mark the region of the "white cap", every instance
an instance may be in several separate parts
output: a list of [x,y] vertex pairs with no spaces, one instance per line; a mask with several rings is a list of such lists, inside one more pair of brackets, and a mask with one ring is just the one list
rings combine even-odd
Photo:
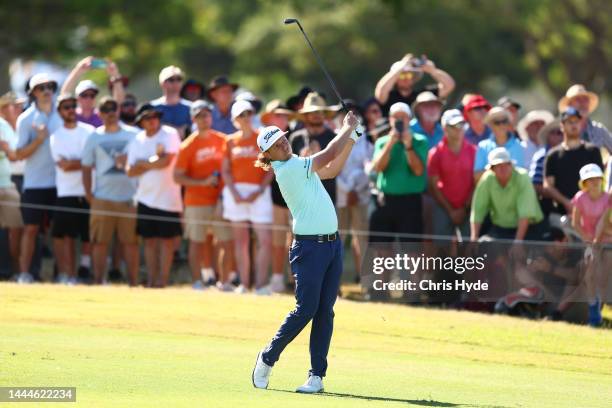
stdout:
[[245,111],[250,111],[254,113],[256,111],[255,110],[250,102],[245,100],[236,100],[232,106],[231,111],[231,116],[232,120],[234,120]]
[[53,79],[46,73],[40,73],[33,75],[29,81],[28,86],[29,84],[29,92],[32,92],[35,87],[46,83],[53,83],[57,88],[57,82]]
[[486,169],[490,169],[493,166],[505,163],[512,163],[511,157],[507,149],[503,147],[498,147],[491,151],[488,155],[488,164],[486,165]]
[[[601,168],[597,164],[592,163],[585,165],[581,168],[579,172],[580,178],[580,184],[588,179],[595,178],[603,178],[603,173]],[[582,188],[582,185],[579,186]]]
[[465,119],[461,111],[457,109],[450,109],[445,111],[441,118],[441,124],[443,127],[450,126],[454,126],[460,123],[465,123]]
[[158,77],[160,85],[168,79],[175,76],[179,76],[183,79],[184,75],[181,69],[177,66],[172,65],[164,68],[160,71],[159,78]]
[[412,113],[409,106],[406,103],[402,102],[397,102],[392,105],[391,106],[389,110],[389,116],[391,116],[396,113],[399,112],[403,112],[407,114],[408,116],[412,117]]
[[95,83],[91,80],[82,80],[77,85],[75,90],[75,94],[78,96],[87,91],[88,90],[94,90],[97,94],[99,91],[99,89]]
[[257,142],[258,146],[262,152],[266,151],[281,137],[287,134],[289,132],[284,132],[279,128],[275,126],[269,126],[262,129],[261,130],[257,138]]

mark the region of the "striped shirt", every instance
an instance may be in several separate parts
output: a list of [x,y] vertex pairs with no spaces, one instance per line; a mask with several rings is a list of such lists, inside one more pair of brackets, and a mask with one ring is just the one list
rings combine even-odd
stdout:
[[602,123],[595,121],[589,119],[585,130],[582,135],[582,139],[593,144],[594,145],[599,148],[604,147],[607,149],[610,154],[612,154],[612,135],[610,132]]

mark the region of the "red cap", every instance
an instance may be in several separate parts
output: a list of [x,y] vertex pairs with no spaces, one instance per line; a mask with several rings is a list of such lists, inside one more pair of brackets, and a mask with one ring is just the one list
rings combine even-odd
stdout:
[[476,94],[470,98],[464,106],[463,113],[465,114],[469,111],[475,108],[482,107],[486,107],[488,111],[492,108],[490,104],[482,95]]

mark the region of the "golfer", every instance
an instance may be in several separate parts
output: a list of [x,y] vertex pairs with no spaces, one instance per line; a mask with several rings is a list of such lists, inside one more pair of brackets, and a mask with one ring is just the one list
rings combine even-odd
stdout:
[[349,111],[344,119],[342,128],[325,149],[309,157],[299,157],[294,154],[284,132],[274,126],[265,127],[259,134],[257,142],[261,151],[255,165],[266,170],[273,169],[282,194],[293,217],[292,229],[295,238],[289,251],[289,260],[295,280],[296,307],[287,316],[268,346],[259,353],[252,375],[253,385],[257,388],[267,388],[272,367],[278,360],[283,350],[312,319],[310,342],[311,367],[307,381],[295,391],[312,394],[323,390],[322,378],[326,375],[328,352],[332,335],[334,314],[333,307],[338,293],[342,268],[343,248],[337,231],[338,225],[336,212],[330,197],[324,188],[321,180],[335,177],[341,170],[358,136],[355,131],[359,120]]

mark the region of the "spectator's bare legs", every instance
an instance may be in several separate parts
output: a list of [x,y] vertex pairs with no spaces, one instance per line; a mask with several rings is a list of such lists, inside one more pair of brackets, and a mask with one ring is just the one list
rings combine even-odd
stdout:
[[214,238],[212,234],[207,234],[205,242],[203,243],[202,252],[202,268],[213,268],[213,264],[212,260],[214,255]]
[[11,259],[11,265],[14,273],[19,273],[19,261],[20,249],[22,234],[22,227],[18,228],[13,228],[9,229],[9,251]]
[[102,284],[105,272],[107,265],[107,261],[108,245],[104,243],[92,243],[92,258],[94,277],[94,284]]
[[76,278],[77,274],[76,267],[76,248],[75,239],[68,237],[64,237],[63,242],[65,271],[70,278]]
[[235,257],[238,271],[242,285],[248,289],[250,286],[250,245],[249,226],[245,223],[232,223],[234,243]]
[[215,246],[215,258],[213,258],[217,260],[217,270],[219,274],[218,281],[224,283],[229,283],[229,273],[235,269],[234,253],[233,248],[233,243],[230,241],[224,241],[222,242],[217,242]]
[[147,287],[155,287],[158,280],[159,272],[159,258],[160,258],[158,250],[159,239],[155,238],[148,238],[144,240],[144,245],[145,261],[147,272]]
[[[192,283],[202,279],[201,268],[206,266],[206,262],[204,261],[205,243],[201,242],[190,241],[189,244],[188,256],[192,277]],[[210,268],[210,261],[208,264]]]
[[23,231],[21,242],[21,251],[19,261],[19,266],[20,272],[29,272],[30,267],[33,254],[35,247],[36,239],[39,229],[39,225],[25,225]]
[[161,257],[160,264],[160,270],[161,274],[158,283],[157,287],[164,287],[168,285],[170,270],[173,262],[174,254],[176,246],[176,238],[170,238],[168,239],[159,239],[160,245],[160,253]]
[[139,282],[138,283],[139,269],[139,249],[138,244],[125,244],[122,248],[121,252],[123,253],[127,269],[128,274],[128,278],[130,286],[137,286]]
[[119,241],[117,240],[116,240],[112,250],[112,268],[115,269],[120,270],[121,260],[125,258],[124,257],[122,253],[122,245],[119,245]]
[[270,224],[254,224],[254,228],[257,238],[256,265],[256,270],[255,285],[256,289],[266,286],[268,282],[268,272],[270,265],[270,261],[272,237],[272,232],[270,228]]

